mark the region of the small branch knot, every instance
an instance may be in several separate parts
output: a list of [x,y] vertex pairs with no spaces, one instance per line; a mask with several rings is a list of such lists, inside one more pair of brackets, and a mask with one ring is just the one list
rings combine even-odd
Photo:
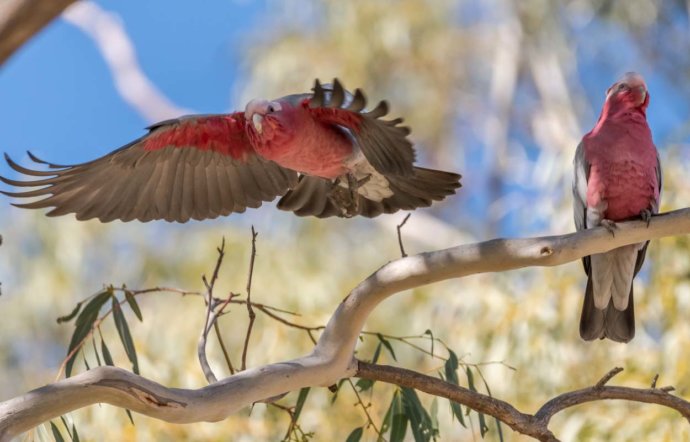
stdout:
[[149,392],[135,388],[130,389],[135,397],[136,397],[141,401],[150,405],[160,408],[184,408],[185,404],[178,402],[159,397]]
[[541,248],[540,253],[541,256],[549,256],[553,254],[553,250],[551,247],[545,246]]
[[608,383],[612,378],[624,370],[623,369],[622,367],[616,367],[612,369],[595,384],[594,388],[596,389],[600,389],[604,387],[606,383]]
[[654,389],[656,388],[656,386],[659,376],[658,372],[653,378],[651,385],[651,388]]

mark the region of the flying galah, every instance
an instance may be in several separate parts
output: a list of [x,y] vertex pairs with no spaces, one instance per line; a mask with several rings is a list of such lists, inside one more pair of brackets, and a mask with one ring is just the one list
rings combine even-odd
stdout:
[[[609,88],[601,114],[594,128],[584,136],[576,151],[574,162],[574,217],[577,230],[604,226],[614,234],[615,222],[638,218],[648,220],[659,211],[662,176],[658,155],[645,117],[650,98],[643,77],[630,71]],[[635,335],[632,280],[643,265],[648,241],[618,248],[608,252],[583,258],[583,265],[588,278],[580,324],[580,336],[586,340],[607,338],[619,342],[629,342]]]
[[373,110],[365,111],[366,99],[361,89],[349,94],[337,79],[330,85],[321,85],[317,79],[312,93],[290,95],[271,101],[256,98],[246,105],[245,111],[228,114],[187,116],[151,125],[146,135],[98,159],[81,164],[64,166],[45,162],[30,154],[33,161],[47,166],[48,170],[40,171],[22,167],[5,155],[8,164],[16,171],[40,179],[21,181],[0,177],[7,184],[35,189],[22,192],[2,192],[16,198],[48,196],[44,199],[15,205],[26,208],[54,207],[49,216],[73,213],[81,220],[96,218],[103,222],[139,220],[144,222],[159,219],[182,222],[212,218],[257,207],[282,195],[277,207],[301,215],[320,217],[361,215],[367,217],[428,206],[454,193],[460,186],[458,174],[416,167],[414,149],[407,137],[411,130],[399,125],[403,119],[383,120],[389,105],[383,100]]

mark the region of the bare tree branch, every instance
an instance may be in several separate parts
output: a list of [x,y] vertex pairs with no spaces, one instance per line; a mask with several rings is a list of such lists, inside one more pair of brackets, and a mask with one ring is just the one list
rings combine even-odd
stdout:
[[[206,346],[209,333],[212,327],[216,325],[217,318],[222,309],[216,310],[217,305],[213,296],[213,292],[218,276],[219,272],[225,253],[225,239],[223,236],[221,246],[217,248],[218,256],[210,283],[204,275],[202,279],[206,289],[206,304],[207,308],[205,322],[203,330],[197,345],[197,350],[198,358],[204,374],[209,383],[213,383],[217,382],[217,378],[213,372],[207,359],[206,352]],[[222,342],[219,330],[215,328],[218,338]]]
[[12,54],[56,17],[71,4],[76,0],[3,0],[0,4],[0,66],[4,63]]
[[82,1],[67,10],[63,16],[64,20],[78,28],[91,38],[104,59],[112,75],[116,89],[122,98],[127,103],[145,119],[150,122],[155,122],[188,114],[195,113],[186,109],[178,107],[166,97],[144,73],[137,59],[136,50],[121,21],[117,15],[106,10],[94,2]]
[[[338,306],[311,353],[289,361],[275,363],[239,372],[211,385],[195,390],[168,388],[120,369],[109,367],[100,367],[38,389],[0,404],[0,440],[7,440],[49,419],[88,405],[101,402],[108,403],[171,422],[217,421],[252,403],[310,386],[328,386],[345,377],[351,377],[357,373],[357,363],[353,356],[358,337],[370,313],[381,301],[398,292],[438,281],[480,273],[502,271],[531,266],[554,266],[630,244],[663,237],[690,233],[690,207],[654,217],[648,227],[644,221],[633,221],[618,224],[617,236],[612,237],[604,227],[558,236],[518,239],[498,239],[410,256],[390,262],[361,282]],[[685,417],[690,416],[690,404],[662,389],[641,390],[602,386],[565,394],[556,402],[549,402],[534,417],[546,421],[555,413],[566,407],[598,399],[626,399],[657,403],[679,410]],[[517,411],[512,422],[518,422],[521,414]]]
[[401,231],[402,227],[406,224],[412,213],[408,213],[404,218],[401,223],[396,226],[397,232],[398,241],[401,253],[401,255],[403,258],[408,256],[404,249],[404,248]]
[[356,377],[389,383],[414,389],[461,403],[477,411],[494,417],[507,424],[514,430],[542,441],[558,441],[548,428],[549,421],[557,413],[563,410],[583,403],[607,399],[618,399],[662,405],[674,409],[690,421],[690,402],[672,395],[665,389],[648,388],[612,387],[605,385],[611,378],[623,370],[618,367],[612,369],[594,386],[560,395],[548,401],[533,415],[522,413],[509,403],[458,385],[451,384],[440,379],[402,368],[368,363],[359,360]]

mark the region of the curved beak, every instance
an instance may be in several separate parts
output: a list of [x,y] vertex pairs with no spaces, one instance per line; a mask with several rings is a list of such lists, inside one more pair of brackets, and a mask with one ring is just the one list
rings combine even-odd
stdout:
[[647,92],[644,86],[640,86],[636,88],[637,103],[635,103],[639,106],[643,104],[646,100],[647,94]]
[[252,122],[253,125],[256,131],[260,134],[262,133],[262,125],[264,117],[260,114],[258,113],[254,113],[251,118]]

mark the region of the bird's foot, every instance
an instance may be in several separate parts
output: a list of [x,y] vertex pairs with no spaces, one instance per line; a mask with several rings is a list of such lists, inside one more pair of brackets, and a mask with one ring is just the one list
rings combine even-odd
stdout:
[[617,225],[614,221],[606,219],[603,219],[599,224],[603,227],[615,238],[615,229],[618,229]]
[[648,228],[650,224],[650,222],[654,214],[653,213],[650,209],[645,209],[640,212],[640,216],[642,220],[646,222]]
[[353,191],[350,185],[350,175],[347,176],[348,182],[346,183],[342,183],[340,178],[337,178],[333,183],[328,197],[340,212],[340,216],[347,218],[357,215],[359,211],[359,201],[356,189]]
[[342,177],[338,177],[334,182],[329,197],[333,203],[341,210],[341,216],[348,218],[355,216],[359,213],[360,198],[359,197],[358,190],[372,178],[370,174],[358,180],[353,174],[349,173]]

